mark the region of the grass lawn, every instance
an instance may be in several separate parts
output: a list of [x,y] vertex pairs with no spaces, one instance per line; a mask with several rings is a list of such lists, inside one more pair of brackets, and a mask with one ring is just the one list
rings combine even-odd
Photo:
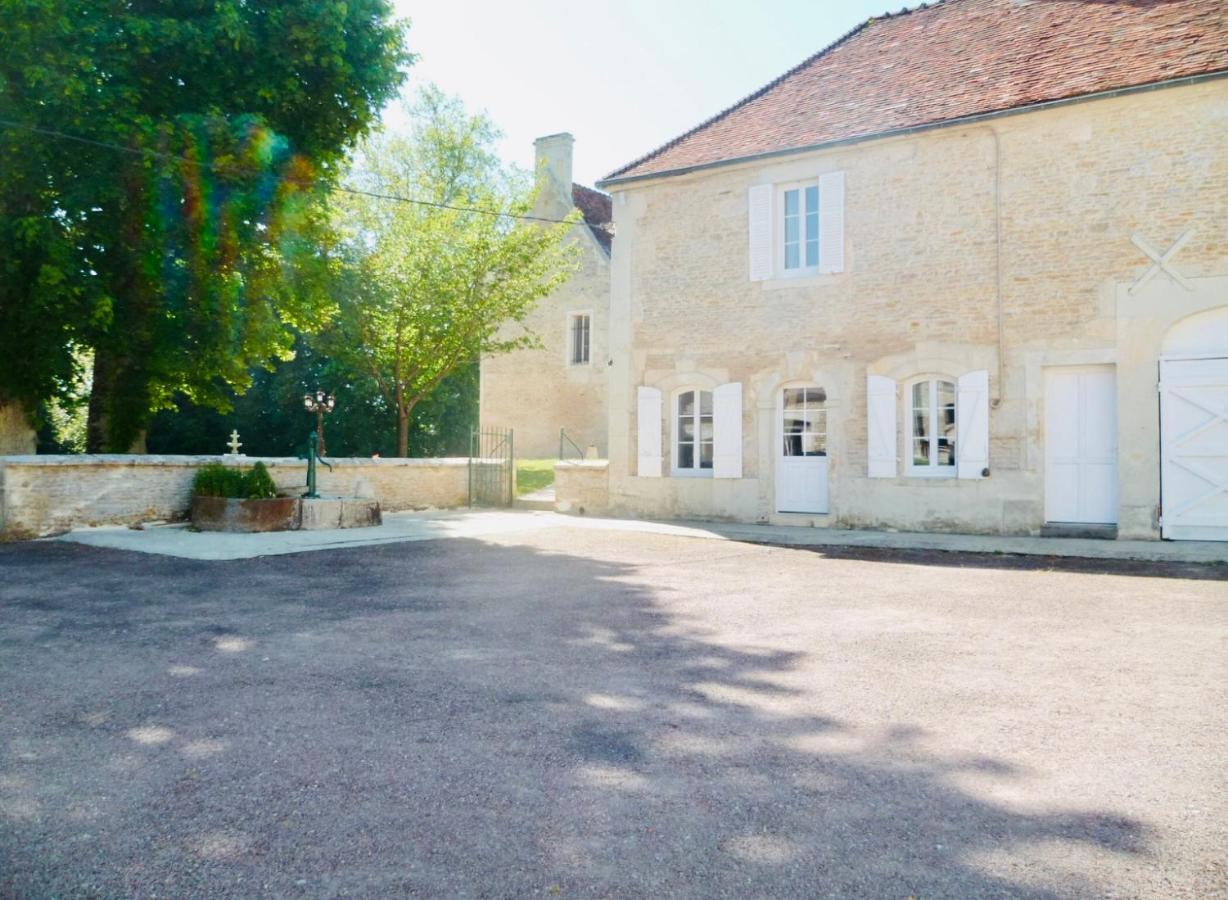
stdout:
[[535,491],[553,484],[555,459],[518,459],[516,463],[517,471],[517,495],[523,495]]

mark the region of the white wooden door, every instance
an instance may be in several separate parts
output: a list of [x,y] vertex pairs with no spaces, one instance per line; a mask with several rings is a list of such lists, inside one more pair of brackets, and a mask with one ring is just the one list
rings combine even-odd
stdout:
[[1050,367],[1045,370],[1044,442],[1045,446],[1045,519],[1054,523],[1116,524],[1118,509],[1116,382],[1112,366]]
[[777,431],[776,492],[776,507],[778,512],[826,513],[828,509],[827,412],[823,390],[816,387],[784,388],[781,397],[779,423]]
[[1160,363],[1161,438],[1162,537],[1170,539],[1211,540],[1228,541],[1228,358],[1187,360],[1165,360]]

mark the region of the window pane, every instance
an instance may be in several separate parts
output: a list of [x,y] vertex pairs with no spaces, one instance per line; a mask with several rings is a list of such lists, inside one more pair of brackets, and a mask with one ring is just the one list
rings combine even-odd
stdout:
[[786,414],[783,421],[784,429],[784,434],[801,434],[805,429],[805,419],[799,414]]
[[804,408],[806,400],[806,393],[805,389],[792,388],[784,390],[784,406],[785,410],[800,410]]
[[913,464],[919,466],[925,466],[929,464],[929,441],[924,439],[918,439],[913,441]]
[[945,407],[949,406],[953,409],[955,402],[955,386],[952,382],[940,381],[937,384],[938,403],[940,407]]
[[679,442],[693,442],[695,434],[693,417],[679,418]]
[[[920,382],[912,385],[912,408],[913,438],[924,439],[930,435],[930,413],[929,409],[930,393],[930,382]],[[928,460],[928,447],[925,454]]]
[[705,469],[709,469],[713,467],[713,445],[710,441],[700,444],[700,468]]
[[939,438],[937,441],[937,460],[936,464],[939,466],[955,466],[956,462],[954,441],[946,438]]
[[806,267],[817,267],[819,250],[818,243],[819,235],[818,190],[817,185],[805,189],[805,245]]
[[689,391],[679,395],[678,402],[678,414],[680,418],[685,417],[693,416],[694,412],[694,393]]
[[785,211],[784,220],[784,247],[785,255],[784,264],[786,269],[800,268],[800,236],[801,220],[799,206],[799,195],[797,190],[785,191],[784,198]]
[[787,457],[798,456],[802,455],[802,436],[800,433],[792,434],[786,433],[783,437],[783,455]]
[[714,440],[714,428],[712,418],[701,418],[699,436],[701,441],[710,441]]
[[709,391],[704,391],[700,393],[700,412],[702,416],[711,416],[713,413],[713,394]]
[[691,444],[684,444],[679,446],[678,451],[678,469],[689,469],[694,468],[694,446]]

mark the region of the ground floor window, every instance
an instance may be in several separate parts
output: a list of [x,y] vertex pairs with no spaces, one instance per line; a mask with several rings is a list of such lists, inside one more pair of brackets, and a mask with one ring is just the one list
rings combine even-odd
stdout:
[[930,379],[913,383],[910,388],[909,425],[909,473],[916,475],[954,475],[956,470],[956,387],[954,382],[941,379]]
[[713,417],[713,395],[711,391],[689,390],[677,394],[675,412],[675,439],[674,470],[680,474],[697,474],[710,473],[713,465],[714,432]]

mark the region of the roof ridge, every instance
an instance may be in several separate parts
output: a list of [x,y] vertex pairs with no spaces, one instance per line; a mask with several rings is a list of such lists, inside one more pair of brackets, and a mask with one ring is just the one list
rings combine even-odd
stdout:
[[596,182],[600,185],[654,158],[694,134],[719,121],[741,107],[763,95],[790,77],[841,45],[863,30],[878,22],[896,18],[950,2],[952,0],[929,0],[911,8],[905,7],[894,13],[888,12],[867,18],[826,46],[806,58],[776,78],[686,131],[654,149],[611,172]]

